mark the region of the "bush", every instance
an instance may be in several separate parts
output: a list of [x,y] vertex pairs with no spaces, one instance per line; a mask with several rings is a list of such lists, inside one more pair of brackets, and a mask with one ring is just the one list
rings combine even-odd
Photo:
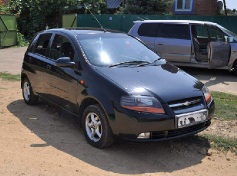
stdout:
[[17,17],[18,28],[20,32],[25,36],[27,40],[31,40],[34,35],[38,32],[47,28],[61,27],[62,19],[62,14],[67,13],[89,13],[81,4],[87,3],[93,13],[98,13],[105,12],[106,8],[104,0],[98,0],[97,3],[90,3],[94,1],[88,0],[49,0],[45,1],[41,0],[10,0],[9,4],[10,12],[16,15]]
[[3,0],[0,0],[0,14],[5,14],[9,13],[9,7],[4,5],[2,1]]
[[17,46],[20,46],[21,47],[29,45],[29,43],[25,38],[23,34],[21,34],[18,30],[17,35]]

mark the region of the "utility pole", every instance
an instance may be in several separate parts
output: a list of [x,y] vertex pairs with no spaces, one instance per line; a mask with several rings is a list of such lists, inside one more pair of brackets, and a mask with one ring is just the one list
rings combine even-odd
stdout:
[[227,16],[226,1],[227,0],[223,0],[224,6],[225,16]]

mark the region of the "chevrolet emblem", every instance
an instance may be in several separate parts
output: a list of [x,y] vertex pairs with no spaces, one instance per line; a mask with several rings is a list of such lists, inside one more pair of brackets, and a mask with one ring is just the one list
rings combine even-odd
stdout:
[[185,106],[189,106],[191,103],[192,102],[186,101],[186,102],[182,104]]

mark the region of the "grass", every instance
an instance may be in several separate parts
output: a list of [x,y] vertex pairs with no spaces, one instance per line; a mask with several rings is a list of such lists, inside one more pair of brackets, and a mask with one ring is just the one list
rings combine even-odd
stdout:
[[235,95],[225,93],[221,92],[217,92],[213,91],[212,94],[214,98],[216,107],[215,110],[215,117],[216,117],[221,120],[237,120],[237,96]]
[[21,79],[20,75],[13,75],[8,73],[2,72],[0,72],[0,78],[5,79],[3,80],[16,81],[20,81]]
[[229,150],[237,155],[237,139],[233,138],[226,138],[221,136],[217,136],[208,134],[203,134],[199,136],[201,136],[207,138],[213,148],[223,151],[229,151]]

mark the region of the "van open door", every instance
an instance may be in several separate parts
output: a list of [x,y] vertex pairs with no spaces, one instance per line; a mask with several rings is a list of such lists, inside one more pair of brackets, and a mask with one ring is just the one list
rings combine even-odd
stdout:
[[214,41],[213,42],[209,42],[208,47],[208,58],[209,64],[211,68],[219,67],[228,66],[229,61],[230,57],[231,48],[230,44],[226,42]]

